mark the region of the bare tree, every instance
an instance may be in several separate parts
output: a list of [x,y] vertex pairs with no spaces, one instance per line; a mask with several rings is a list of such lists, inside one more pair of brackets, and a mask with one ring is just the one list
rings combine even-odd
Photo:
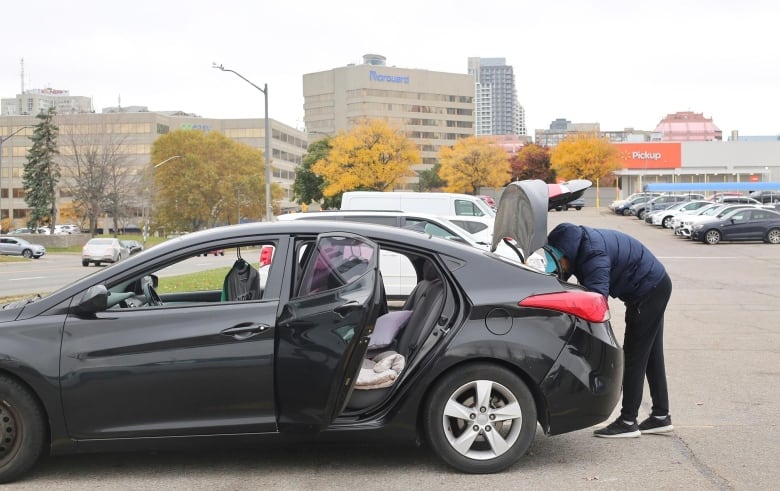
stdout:
[[125,149],[124,138],[109,132],[98,134],[82,134],[71,129],[65,133],[65,147],[61,152],[66,163],[63,170],[73,184],[72,191],[74,206],[79,214],[89,223],[90,233],[96,234],[99,216],[107,211],[112,215],[115,234],[119,231],[119,224],[126,212],[126,208],[132,197],[138,195],[138,181],[132,167],[128,165],[129,157]]

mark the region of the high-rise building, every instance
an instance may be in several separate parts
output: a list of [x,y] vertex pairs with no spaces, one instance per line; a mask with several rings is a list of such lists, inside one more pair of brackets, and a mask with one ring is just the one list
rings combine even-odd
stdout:
[[475,126],[477,135],[514,135],[523,136],[527,134],[524,108],[518,103],[513,67],[506,64],[506,58],[489,58],[469,57],[468,62],[468,73],[474,77],[475,83],[476,118]]
[[[317,138],[321,135],[334,135],[340,131],[346,131],[368,119],[381,119],[404,133],[420,150],[422,161],[413,167],[418,171],[429,169],[437,162],[440,148],[453,145],[456,140],[474,135],[474,78],[468,75],[387,66],[385,57],[380,55],[365,55],[361,63],[303,75],[304,117],[307,132]],[[406,184],[411,188],[418,180],[412,177]]]

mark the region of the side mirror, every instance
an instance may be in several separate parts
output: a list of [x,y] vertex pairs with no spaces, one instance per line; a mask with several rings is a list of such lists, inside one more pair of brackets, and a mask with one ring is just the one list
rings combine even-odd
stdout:
[[108,292],[105,285],[96,285],[88,289],[83,295],[76,306],[77,312],[84,314],[93,314],[107,309]]

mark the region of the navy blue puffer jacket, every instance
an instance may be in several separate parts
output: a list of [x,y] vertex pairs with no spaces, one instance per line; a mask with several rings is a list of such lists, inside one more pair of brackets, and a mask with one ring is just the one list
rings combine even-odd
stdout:
[[664,266],[657,259],[641,242],[626,234],[615,230],[594,228],[566,223],[562,223],[554,228],[548,235],[548,243],[561,251],[571,264],[572,272],[577,278],[580,284],[590,290],[614,297],[629,303],[642,297],[652,290],[664,277],[666,273]]

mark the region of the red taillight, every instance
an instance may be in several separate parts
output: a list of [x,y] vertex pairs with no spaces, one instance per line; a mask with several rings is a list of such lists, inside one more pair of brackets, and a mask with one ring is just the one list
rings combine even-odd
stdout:
[[610,319],[608,304],[606,298],[599,293],[575,290],[569,290],[563,292],[535,295],[524,299],[517,303],[519,306],[535,308],[542,308],[561,312],[573,315],[581,318],[589,322],[604,322]]

